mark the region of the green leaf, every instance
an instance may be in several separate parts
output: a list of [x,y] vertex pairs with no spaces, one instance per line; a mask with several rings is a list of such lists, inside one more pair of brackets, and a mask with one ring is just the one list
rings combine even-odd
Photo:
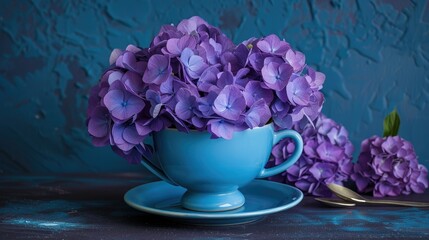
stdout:
[[384,119],[384,130],[383,135],[384,137],[391,136],[396,136],[398,133],[400,125],[400,119],[398,114],[396,108]]

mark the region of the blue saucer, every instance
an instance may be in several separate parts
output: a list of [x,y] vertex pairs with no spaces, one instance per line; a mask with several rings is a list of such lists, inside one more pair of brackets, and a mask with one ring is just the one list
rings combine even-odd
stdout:
[[130,206],[138,210],[148,213],[169,218],[173,220],[178,220],[183,223],[198,225],[226,225],[239,224],[251,222],[258,220],[269,214],[279,212],[293,207],[299,203],[303,197],[303,193],[294,187],[287,185],[269,181],[261,180],[255,180],[246,186],[240,189],[246,200],[245,205],[235,210],[220,212],[200,212],[188,210],[181,207],[180,202],[181,197],[186,190],[181,187],[171,185],[163,181],[149,183],[138,186],[128,191],[124,196],[125,202]]

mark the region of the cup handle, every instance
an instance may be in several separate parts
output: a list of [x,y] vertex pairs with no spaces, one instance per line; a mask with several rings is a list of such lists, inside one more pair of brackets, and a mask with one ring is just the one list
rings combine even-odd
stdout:
[[278,132],[274,132],[273,145],[273,146],[279,142],[281,140],[285,138],[291,138],[293,141],[295,145],[295,149],[291,156],[282,163],[280,165],[272,167],[267,169],[263,168],[257,177],[258,178],[264,178],[272,176],[280,173],[284,171],[292,165],[298,160],[302,153],[303,149],[303,143],[302,138],[299,133],[293,130],[283,130]]
[[141,160],[141,164],[153,174],[161,179],[166,182],[172,185],[177,186],[179,185],[176,183],[167,176],[162,169],[161,169],[151,162],[156,151],[155,149],[154,152],[151,156],[145,156],[143,155]]

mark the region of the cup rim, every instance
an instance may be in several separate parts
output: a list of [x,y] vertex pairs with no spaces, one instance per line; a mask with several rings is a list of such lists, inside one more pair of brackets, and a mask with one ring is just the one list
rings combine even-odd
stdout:
[[[241,132],[256,130],[261,129],[268,127],[272,127],[274,130],[274,127],[273,122],[272,122],[265,124],[266,125],[260,127],[248,128],[242,131],[238,131]],[[162,130],[163,131],[167,130],[169,131],[173,131],[180,132],[177,128],[173,128],[169,127]],[[201,133],[208,132],[207,130],[201,131],[194,129],[189,129],[189,132],[196,132]],[[185,131],[184,133],[186,133]]]

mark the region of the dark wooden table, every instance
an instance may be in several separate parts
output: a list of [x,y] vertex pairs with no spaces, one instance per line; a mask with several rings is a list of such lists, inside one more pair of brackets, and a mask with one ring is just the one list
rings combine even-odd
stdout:
[[[123,196],[128,189],[146,182],[154,181],[154,177],[131,174],[99,174],[82,175],[32,176],[0,176],[0,239],[141,239],[331,239],[429,239],[429,209],[423,209],[400,207],[361,206],[353,208],[329,208],[318,203],[311,197],[307,197],[297,206],[289,210],[271,215],[258,222],[242,225],[223,227],[211,227],[189,226],[140,212],[131,208],[124,203]],[[398,198],[424,201],[429,201],[429,190],[424,194]]]

